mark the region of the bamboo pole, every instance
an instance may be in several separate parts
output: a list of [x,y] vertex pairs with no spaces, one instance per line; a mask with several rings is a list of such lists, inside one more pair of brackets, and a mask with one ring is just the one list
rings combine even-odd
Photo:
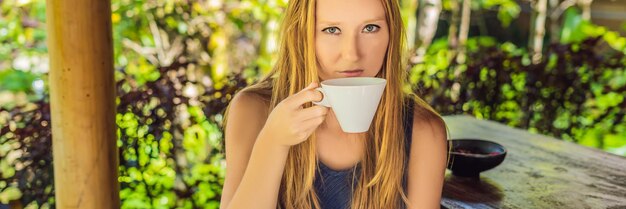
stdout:
[[543,58],[542,55],[543,44],[543,40],[545,35],[545,24],[547,12],[547,0],[536,0],[534,6],[535,11],[533,16],[534,16],[532,27],[531,36],[531,59],[533,64],[539,64]]
[[448,30],[448,48],[449,52],[447,58],[450,64],[457,60],[455,59],[458,51],[458,26],[460,18],[459,4],[458,0],[450,0],[451,13],[450,24]]
[[591,5],[593,1],[594,0],[579,0],[578,2],[579,6],[582,10],[582,14],[581,15],[583,20],[590,21],[591,19]]
[[458,45],[457,63],[461,65],[465,63],[466,57],[466,44],[468,37],[470,25],[471,9],[471,0],[463,0],[462,7],[461,19],[461,23],[459,32]]
[[555,15],[555,11],[558,9],[559,5],[559,0],[548,0],[548,13],[547,17],[549,21],[550,27],[549,26],[550,32],[549,30],[550,38],[550,42],[548,43],[558,43],[560,39],[560,34],[559,16]]
[[578,0],[566,0],[562,2],[559,3],[559,0],[549,0],[550,7],[550,11],[549,18],[551,22],[550,23],[551,27],[550,28],[551,39],[551,43],[557,43],[560,41],[561,37],[560,30],[561,32],[561,24],[559,19],[564,11],[570,7],[575,5],[577,1]]
[[114,209],[120,207],[117,173],[118,164],[116,143],[113,58],[111,22],[111,7],[110,0],[47,0],[47,41],[50,57],[50,94],[53,147],[55,195],[56,207],[62,209]]
[[441,0],[423,0],[422,6],[420,6],[419,13],[417,20],[417,35],[418,39],[415,43],[414,47],[416,56],[411,60],[415,63],[419,63],[423,62],[426,52],[428,48],[431,44],[436,32],[440,15],[442,8],[442,4]]
[[[402,18],[405,22],[404,23],[406,26],[406,30],[407,44],[409,47],[413,47],[417,40],[416,36],[417,30],[417,18],[418,6],[420,6],[419,0],[405,0],[401,2],[401,12],[403,16]],[[411,51],[415,48],[410,48]]]

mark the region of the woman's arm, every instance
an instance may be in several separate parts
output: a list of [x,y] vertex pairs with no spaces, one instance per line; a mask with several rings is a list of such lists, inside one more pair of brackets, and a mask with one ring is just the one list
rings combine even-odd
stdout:
[[263,208],[272,209],[276,208],[279,189],[287,155],[290,147],[288,147],[269,142],[274,137],[260,133],[255,143],[248,163],[240,183],[236,191],[227,207],[229,209],[234,209]]
[[[234,97],[230,104],[225,133],[226,163],[226,175],[222,193],[221,205],[220,208],[224,209],[228,208],[233,197],[242,180],[250,159],[253,152],[253,148],[259,137],[259,133],[263,127],[269,113],[267,109],[268,105],[265,101],[258,96],[252,93],[241,92]],[[262,148],[259,146],[256,150],[256,155],[252,158],[265,158],[265,162],[280,162],[282,159],[267,159],[268,157],[280,158],[280,156],[266,155],[262,155],[267,147]],[[256,173],[264,173],[273,170],[281,169],[281,174],[274,176],[279,177],[283,174],[281,165],[271,165],[261,172],[253,172]],[[278,193],[277,188],[276,191],[264,191],[263,194],[259,194],[258,197],[271,194]],[[248,185],[257,178],[253,175],[249,175]],[[275,204],[276,198],[267,197],[265,201],[274,201],[270,204]],[[281,182],[269,182],[278,186]],[[268,182],[265,178],[261,182]],[[259,166],[250,166],[254,169]]]
[[328,107],[318,106],[303,108],[303,104],[313,101],[319,101],[322,97],[321,93],[314,90],[318,84],[313,83],[306,88],[282,101],[268,114],[268,105],[253,94],[241,93],[236,96],[231,103],[225,133],[227,167],[221,205],[221,209],[247,209],[251,208],[266,209],[274,209],[277,205],[278,194],[286,160],[290,147],[300,143],[308,138],[323,121],[327,112]]
[[440,204],[445,174],[447,155],[447,137],[445,125],[442,119],[431,113],[425,113],[417,107],[415,111],[412,135],[412,142],[409,163],[408,191],[409,209],[440,209]]

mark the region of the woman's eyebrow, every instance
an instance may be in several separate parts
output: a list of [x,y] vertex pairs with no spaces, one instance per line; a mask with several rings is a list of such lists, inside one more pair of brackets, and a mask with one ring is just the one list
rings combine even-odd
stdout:
[[339,25],[340,23],[341,22],[336,22],[324,20],[319,20],[318,19],[317,24],[332,25]]
[[[340,22],[325,20],[319,20],[318,19],[317,24],[332,25],[339,25],[342,23]],[[383,16],[381,17],[377,17],[363,21],[363,23],[374,22],[380,21],[384,21],[387,19]]]
[[374,17],[376,18],[369,19],[363,22],[363,23],[372,22],[381,21],[385,21],[386,19],[386,17],[384,16],[380,16],[378,17]]

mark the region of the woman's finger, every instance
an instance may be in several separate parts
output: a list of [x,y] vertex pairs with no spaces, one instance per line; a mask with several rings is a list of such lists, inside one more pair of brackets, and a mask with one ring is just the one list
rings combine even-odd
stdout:
[[329,108],[324,106],[314,105],[314,106],[303,109],[298,112],[296,117],[297,117],[301,120],[307,120],[318,117],[322,116],[326,116],[329,110]]
[[293,95],[289,102],[290,102],[292,106],[299,107],[304,104],[308,102],[311,102],[316,101],[314,102],[320,101],[324,98],[323,97],[322,93],[313,89],[317,88],[317,83],[310,83],[312,84],[308,86],[304,89],[297,93]]
[[317,116],[319,117],[312,118],[307,120],[303,122],[302,121],[302,126],[304,130],[308,130],[317,128],[325,119],[327,117],[323,116]]

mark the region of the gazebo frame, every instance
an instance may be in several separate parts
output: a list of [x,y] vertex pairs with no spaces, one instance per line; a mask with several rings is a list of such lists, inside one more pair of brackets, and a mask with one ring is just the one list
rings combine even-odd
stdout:
[[111,10],[111,0],[47,0],[47,42],[50,58],[50,71],[49,76],[54,168],[55,200],[56,207],[62,209],[114,209],[120,207],[118,172],[115,119],[115,96]]

